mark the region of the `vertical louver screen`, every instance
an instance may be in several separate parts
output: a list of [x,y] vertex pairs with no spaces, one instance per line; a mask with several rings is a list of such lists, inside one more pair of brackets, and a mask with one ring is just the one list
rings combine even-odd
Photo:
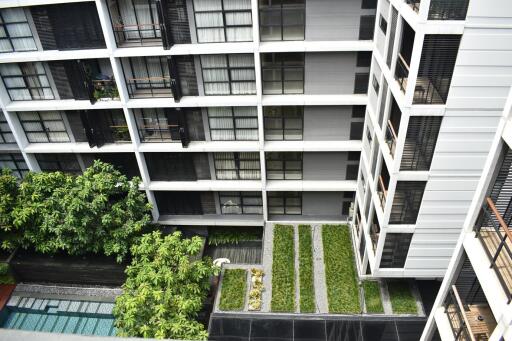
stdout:
[[154,191],[155,198],[159,212],[163,215],[199,215],[203,214],[202,204],[203,198],[202,192],[184,192],[164,191],[166,192],[158,191]]
[[170,33],[169,40],[172,40],[172,44],[184,44],[191,43],[191,38],[188,18],[187,11],[186,0],[163,0],[161,1],[167,4],[163,7],[168,10],[164,14],[164,18],[166,25],[166,30],[171,31],[166,33],[169,34]]
[[359,38],[359,40],[371,40],[373,39],[375,20],[375,15],[364,15],[360,17]]
[[355,76],[354,90],[354,94],[366,94],[368,91],[369,77],[369,73],[356,73]]
[[392,9],[390,28],[390,36],[389,40],[388,47],[386,62],[389,68],[391,68],[392,57],[393,53],[396,30],[398,18],[398,12],[393,6]]
[[34,24],[36,28],[39,39],[44,50],[53,50],[57,49],[57,44],[55,40],[54,32],[46,6],[34,6],[30,8],[31,14]]
[[393,201],[389,223],[392,224],[415,224],[417,219],[426,184],[426,181],[398,181],[397,184]]
[[401,171],[425,171],[429,170],[432,160],[442,120],[442,117],[438,116],[411,116],[409,122],[400,168]]
[[193,154],[191,153],[145,153],[144,155],[151,181],[196,181],[197,179],[196,173],[194,165]]
[[506,223],[510,225],[512,221],[512,156],[512,150],[505,144],[502,154],[503,155],[503,159],[497,175],[490,195],[496,207],[503,217]]
[[380,268],[403,268],[405,264],[411,241],[412,237],[412,233],[387,233],[381,258]]
[[430,20],[465,20],[467,12],[469,0],[431,0],[428,18]]
[[172,58],[176,63],[177,68],[180,81],[180,84],[182,95],[187,96],[198,96],[198,90],[197,79],[195,70],[195,66],[193,56],[176,56]]
[[413,104],[442,104],[446,103],[456,60],[461,37],[460,35],[425,35],[417,81],[414,93]]

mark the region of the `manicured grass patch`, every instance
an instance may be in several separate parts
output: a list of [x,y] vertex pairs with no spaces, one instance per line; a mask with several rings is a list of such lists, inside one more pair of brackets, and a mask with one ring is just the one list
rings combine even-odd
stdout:
[[381,299],[379,286],[379,282],[373,281],[364,281],[362,284],[364,292],[365,301],[367,313],[383,313],[384,311]]
[[417,314],[417,308],[416,301],[411,291],[410,285],[405,281],[388,281],[387,285],[393,312],[395,314]]
[[300,295],[300,312],[315,312],[316,310],[313,273],[313,261],[312,238],[311,225],[299,225],[299,263]]
[[295,286],[294,243],[294,230],[292,225],[274,225],[273,246],[272,279],[272,291],[271,310],[275,312],[291,312],[295,311]]
[[226,269],[223,275],[221,296],[220,301],[219,308],[224,311],[238,311],[243,310],[245,302],[247,279],[247,271],[243,269]]
[[322,225],[322,235],[324,258],[326,282],[329,307],[329,312],[334,313],[361,313],[360,307],[359,294],[349,229],[346,225]]

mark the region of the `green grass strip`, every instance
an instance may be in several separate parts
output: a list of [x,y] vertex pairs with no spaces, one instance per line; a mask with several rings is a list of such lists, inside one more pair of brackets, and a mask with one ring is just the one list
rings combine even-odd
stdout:
[[274,225],[273,246],[272,279],[272,291],[271,310],[275,312],[291,312],[295,311],[295,289],[294,232],[293,226],[287,225]]
[[404,281],[388,281],[387,285],[393,312],[395,314],[417,314],[417,309],[416,300],[412,294],[410,286],[408,282]]
[[322,225],[322,235],[327,292],[330,313],[355,314],[361,312],[357,279],[351,242],[349,228],[345,225]]
[[219,306],[220,310],[227,311],[239,311],[243,310],[245,303],[247,280],[247,271],[243,269],[226,269],[222,281],[222,285],[220,302]]
[[300,311],[304,313],[311,313],[316,311],[315,296],[314,288],[313,267],[312,231],[310,225],[299,225],[299,263],[300,295]]
[[384,313],[383,305],[382,304],[379,286],[379,282],[373,281],[364,281],[363,284],[364,295],[365,299],[366,309],[368,313]]

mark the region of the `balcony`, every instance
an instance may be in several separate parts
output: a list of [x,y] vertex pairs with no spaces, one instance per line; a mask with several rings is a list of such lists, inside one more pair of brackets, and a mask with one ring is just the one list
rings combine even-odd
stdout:
[[150,98],[159,97],[172,98],[173,96],[171,89],[171,80],[170,76],[164,76],[162,77],[131,78],[127,78],[127,86],[130,99],[131,98]]
[[398,54],[397,65],[396,64],[395,75],[395,79],[397,80],[400,87],[401,91],[405,93],[407,86],[407,82],[409,74],[409,65],[404,59],[401,54]]
[[118,47],[128,48],[131,47],[137,47],[162,46],[161,31],[160,24],[148,23],[143,24],[135,24],[131,25],[115,24],[112,25],[115,38]]
[[469,0],[453,0],[449,1],[443,0],[431,0],[430,5],[428,17],[429,20],[465,20],[467,12]]
[[421,0],[406,0],[405,2],[417,13],[419,13],[419,11]]
[[415,34],[414,30],[411,27],[406,21],[402,19],[402,33],[400,39],[400,45],[398,53],[395,71],[395,79],[397,80],[401,90],[405,93],[407,88],[408,79],[410,70],[410,63],[414,44]]
[[467,302],[460,295],[456,285],[452,285],[451,289],[444,303],[445,313],[446,313],[456,341],[467,341],[488,340],[497,324],[490,308],[487,304],[472,302],[474,298]]
[[509,227],[500,213],[492,199],[488,197],[483,204],[480,216],[474,229],[477,236],[481,242],[491,262],[491,266],[494,270],[508,298],[509,303],[512,299],[512,233],[509,229]]

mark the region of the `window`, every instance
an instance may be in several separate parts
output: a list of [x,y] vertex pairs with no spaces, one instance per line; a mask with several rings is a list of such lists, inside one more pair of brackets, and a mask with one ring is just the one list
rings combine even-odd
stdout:
[[263,94],[304,94],[304,53],[268,53],[262,55],[262,68]]
[[254,60],[252,55],[248,54],[234,54],[230,55],[216,55],[200,56],[201,62],[205,95],[239,95],[256,94]]
[[268,206],[268,215],[302,215],[302,193],[298,192],[267,192]]
[[264,113],[265,140],[303,140],[303,112],[304,108],[300,106],[287,106],[281,107],[263,107]]
[[225,42],[252,41],[252,25],[251,0],[193,0],[197,37],[198,43]]
[[354,90],[354,94],[365,94],[368,92],[369,74],[370,73],[356,73],[355,76]]
[[6,168],[11,170],[13,175],[20,179],[24,177],[29,171],[28,167],[21,153],[9,153],[7,154],[0,154],[0,169]]
[[365,117],[366,107],[364,106],[353,106],[352,109],[352,118],[363,118]]
[[62,142],[71,142],[65,126],[61,112],[55,111],[49,111],[47,112],[19,112],[18,116],[28,141],[28,142],[33,143]]
[[10,98],[13,101],[26,100],[45,100],[54,99],[54,95],[47,77],[43,63],[39,62],[35,62],[31,63],[22,63],[0,64],[0,74],[7,90]]
[[379,93],[379,90],[380,86],[378,81],[374,73],[372,76],[372,84],[373,88],[378,96]]
[[35,51],[37,48],[31,29],[26,16],[24,8],[8,8],[0,10],[0,52],[6,52]]
[[359,51],[361,52],[357,52],[357,57],[356,66],[359,67],[370,67],[372,54],[371,52],[363,51]]
[[363,132],[364,122],[351,122],[350,133],[350,140],[361,140],[362,138]]
[[380,17],[379,26],[384,35],[386,35],[387,29],[387,22],[381,14]]
[[468,8],[469,0],[453,0],[449,1],[441,0],[431,0],[430,5],[428,17],[429,20],[465,20]]
[[359,163],[360,159],[360,152],[348,152],[348,161],[358,161]]
[[221,214],[263,214],[263,205],[262,200],[261,193],[257,192],[219,192],[219,198],[221,209]]
[[152,56],[154,57],[135,57],[123,59],[122,65],[130,99],[131,98],[164,97],[172,97],[171,86],[171,80],[168,61],[166,57]]
[[377,5],[377,0],[362,0],[362,4],[361,8],[364,9],[376,9]]
[[387,233],[381,258],[380,268],[403,268],[405,264],[411,241],[412,237],[412,233]]
[[143,109],[134,109],[134,113],[139,133],[140,140],[143,142],[161,142],[173,140],[171,134],[171,127],[168,122],[168,118],[166,112],[162,109],[145,108]]
[[438,137],[442,120],[442,117],[438,116],[410,116],[403,153],[400,166],[400,170],[407,170],[416,171],[423,170],[428,171],[430,168]]
[[416,224],[417,219],[420,207],[426,184],[426,181],[398,181],[396,187],[389,223],[390,224]]
[[82,170],[75,154],[36,154],[36,159],[40,167],[41,171],[50,171],[48,172],[57,171],[61,171],[67,173],[76,174],[80,174]]
[[304,0],[259,0],[260,18],[260,31],[261,41],[292,40],[304,40],[305,32],[305,9]]
[[12,132],[11,131],[6,119],[2,111],[0,111],[0,143],[16,143],[15,139]]
[[302,162],[303,156],[301,152],[271,152],[266,154],[266,169],[267,167],[266,175],[268,180],[302,180],[302,168],[303,164]]
[[237,152],[233,153],[214,153],[214,161],[217,180],[256,180],[261,178],[261,172],[259,156],[259,152],[240,153]]
[[359,165],[357,164],[348,164],[346,170],[346,180],[357,180],[358,171],[359,169]]
[[254,107],[208,107],[208,118],[211,140],[216,141],[250,140],[258,140],[258,128],[257,109]]
[[359,36],[359,40],[371,40],[373,39],[375,20],[375,15],[363,15],[360,17]]

